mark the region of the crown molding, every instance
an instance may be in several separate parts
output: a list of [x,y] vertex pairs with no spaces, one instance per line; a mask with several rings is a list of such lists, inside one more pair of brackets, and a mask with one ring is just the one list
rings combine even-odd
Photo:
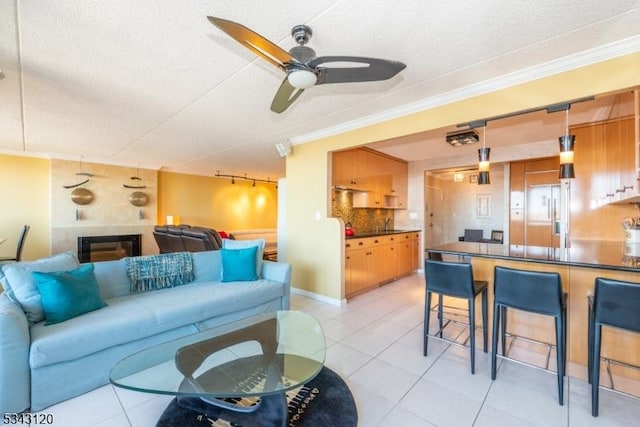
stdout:
[[300,144],[332,136],[426,110],[460,101],[477,96],[558,74],[640,51],[640,35],[638,35],[551,61],[474,84],[385,111],[315,131],[290,138],[289,140],[292,145]]
[[37,158],[53,160],[76,161],[81,161],[84,163],[93,163],[114,166],[146,169],[155,170],[159,170],[163,168],[163,166],[155,164],[144,164],[128,161],[122,161],[109,159],[85,157],[71,154],[40,152],[31,152],[19,150],[4,149],[0,149],[0,154],[33,158]]

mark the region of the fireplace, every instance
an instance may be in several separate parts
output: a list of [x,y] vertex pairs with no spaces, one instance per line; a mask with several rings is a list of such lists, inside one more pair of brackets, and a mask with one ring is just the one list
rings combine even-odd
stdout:
[[78,258],[81,263],[115,260],[130,256],[141,256],[141,234],[130,234],[128,235],[94,236],[82,236],[78,237]]

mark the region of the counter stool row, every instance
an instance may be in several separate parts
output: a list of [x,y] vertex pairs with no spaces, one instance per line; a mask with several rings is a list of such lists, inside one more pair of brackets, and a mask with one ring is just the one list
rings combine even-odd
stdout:
[[[515,309],[554,317],[558,394],[559,404],[563,405],[564,379],[566,372],[567,338],[567,293],[563,292],[561,280],[559,273],[529,271],[496,266],[494,270],[494,310],[492,334],[491,378],[495,381],[498,350],[498,336],[501,343],[503,357],[506,351],[507,309]],[[444,262],[440,254],[430,252],[425,264],[426,289],[424,323],[424,355],[427,355],[429,336],[443,338],[443,296],[466,299],[468,304],[470,334],[470,351],[471,373],[475,374],[475,299],[481,294],[482,306],[483,351],[487,353],[487,281],[474,280],[471,263],[462,262]],[[592,385],[592,416],[598,416],[599,365],[601,342],[601,326],[606,325],[640,333],[640,284],[597,278],[595,285],[595,295],[590,299],[589,310],[588,363],[589,381]],[[435,335],[429,333],[431,299],[434,292],[438,294],[437,308],[439,328]]]

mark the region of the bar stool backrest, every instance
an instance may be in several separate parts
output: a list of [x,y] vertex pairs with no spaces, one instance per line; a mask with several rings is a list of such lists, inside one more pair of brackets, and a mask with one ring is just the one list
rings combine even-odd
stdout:
[[594,299],[595,317],[596,322],[631,331],[640,332],[640,283],[627,282],[614,280],[603,278],[596,278]]
[[426,287],[428,291],[439,293],[462,298],[474,298],[474,282],[472,268],[471,264],[467,263],[449,262],[426,259],[425,264]]
[[556,315],[561,312],[563,304],[563,292],[560,275],[556,273],[520,270],[496,266],[494,272],[494,290],[495,302],[523,310],[549,315]]

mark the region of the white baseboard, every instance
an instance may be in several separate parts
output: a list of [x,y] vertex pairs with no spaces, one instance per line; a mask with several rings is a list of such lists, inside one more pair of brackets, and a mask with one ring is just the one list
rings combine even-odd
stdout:
[[306,297],[336,306],[343,306],[347,304],[346,299],[338,299],[332,298],[319,294],[298,288],[294,287],[291,287],[291,293],[302,295]]

